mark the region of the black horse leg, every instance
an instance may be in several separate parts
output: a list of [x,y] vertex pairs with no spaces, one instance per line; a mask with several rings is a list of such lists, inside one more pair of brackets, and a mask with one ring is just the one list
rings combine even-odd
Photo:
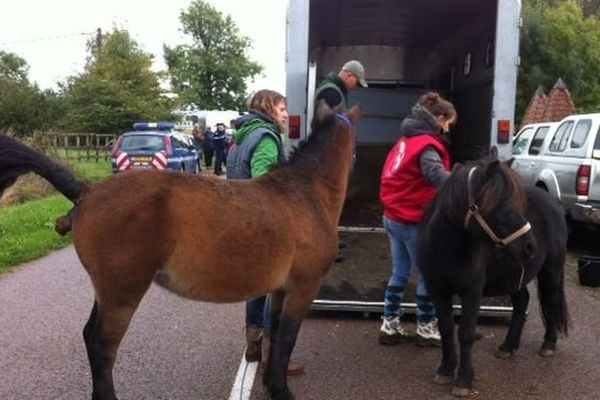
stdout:
[[271,382],[280,382],[285,379],[286,373],[284,376],[280,376],[279,371],[273,369],[271,366],[273,358],[272,356],[273,348],[273,338],[277,336],[280,329],[281,313],[282,313],[284,297],[285,297],[285,292],[281,290],[278,290],[269,295],[270,315],[270,325],[268,335],[270,344],[268,350],[268,354],[265,367],[265,372],[263,375],[263,382],[268,388]]
[[454,323],[451,296],[442,296],[436,295],[429,293],[437,312],[439,328],[442,340],[442,358],[440,366],[438,367],[436,376],[433,381],[439,384],[448,384],[452,382],[454,378],[454,374],[457,364],[457,358],[454,340]]
[[287,385],[287,371],[290,358],[293,351],[302,321],[321,285],[321,280],[310,280],[290,282],[287,292],[277,292],[273,294],[273,311],[278,309],[278,303],[282,305],[278,321],[272,321],[274,330],[271,334],[271,345],[269,359],[264,379],[272,398],[276,400],[290,400],[294,398]]
[[565,296],[564,286],[563,263],[564,258],[552,261],[554,263],[545,264],[540,271],[538,275],[538,296],[541,308],[541,314],[546,330],[543,343],[539,353],[542,357],[550,357],[554,355],[555,351],[558,332],[567,335],[570,323]]
[[109,306],[104,309],[95,300],[90,317],[84,328],[83,333],[92,375],[93,383],[93,387],[92,400],[116,400],[113,381],[112,371],[118,347],[122,338],[126,331],[134,311],[136,307],[124,307],[122,306],[113,308]]
[[463,397],[471,395],[472,382],[474,375],[474,369],[472,361],[472,348],[474,340],[481,299],[481,293],[476,289],[470,290],[465,293],[461,294],[461,299],[462,307],[458,335],[460,347],[460,361],[454,388],[452,392],[455,396]]
[[504,341],[498,348],[495,354],[497,358],[509,358],[518,347],[519,349],[521,336],[524,324],[526,320],[526,313],[530,297],[527,287],[524,287],[516,293],[511,294],[511,300],[513,307],[513,311],[508,331]]
[[83,334],[88,356],[89,363],[91,368],[93,383],[93,389],[92,400],[117,400],[114,390],[113,380],[111,372],[112,360],[106,355],[106,343],[104,343],[101,333],[102,329],[102,322],[99,316],[97,301],[95,301],[89,318],[83,330]]
[[[263,383],[266,385],[273,399],[289,399],[293,398],[287,387],[287,365],[289,362],[289,356],[287,362],[282,355],[281,349],[286,340],[279,337],[289,337],[289,328],[285,321],[282,321],[281,316],[283,309],[283,304],[285,297],[285,291],[279,290],[272,293],[270,297],[271,315],[270,338],[269,356],[263,377]],[[285,370],[280,367],[282,363],[285,363]]]

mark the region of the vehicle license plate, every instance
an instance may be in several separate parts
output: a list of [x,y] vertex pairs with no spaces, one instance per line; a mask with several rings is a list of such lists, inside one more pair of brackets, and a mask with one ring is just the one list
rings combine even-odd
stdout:
[[131,157],[131,161],[134,163],[149,163],[152,161],[152,157]]

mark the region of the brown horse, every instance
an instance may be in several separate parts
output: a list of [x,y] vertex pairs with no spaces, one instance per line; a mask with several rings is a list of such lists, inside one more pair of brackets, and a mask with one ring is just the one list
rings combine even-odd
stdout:
[[137,307],[153,281],[182,297],[209,302],[237,302],[272,293],[272,343],[264,381],[273,399],[293,399],[287,384],[286,369],[303,319],[337,253],[337,226],[345,196],[353,155],[353,125],[362,114],[357,107],[338,117],[324,104],[319,107],[313,125],[313,134],[291,156],[287,164],[258,179],[238,181],[225,181],[183,174],[152,171],[133,171],[113,176],[97,184],[87,185],[78,182],[67,169],[10,137],[0,136],[0,194],[21,175],[32,170],[44,177],[75,204],[69,214],[58,221],[57,230],[61,232],[72,230],[76,251],[93,284],[95,299],[91,314],[83,332],[92,374],[94,400],[115,400],[112,371],[119,345]]

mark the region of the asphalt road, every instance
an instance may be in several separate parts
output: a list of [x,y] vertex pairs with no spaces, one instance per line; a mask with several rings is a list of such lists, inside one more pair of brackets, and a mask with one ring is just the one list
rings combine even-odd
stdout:
[[[91,379],[81,332],[91,308],[93,295],[89,281],[72,248],[68,247],[22,267],[0,279],[0,399],[90,399]],[[228,399],[244,349],[243,308],[241,304],[215,305],[184,300],[156,287],[152,287],[135,316],[122,344],[114,373],[116,390],[120,399]],[[305,364],[306,375],[288,380],[298,399],[370,399],[452,399],[449,388],[431,383],[441,354],[438,349],[417,347],[411,344],[394,347],[377,346],[377,331],[381,320],[358,315],[322,313],[309,315],[303,325],[294,356]],[[485,337],[475,345],[474,356],[476,372],[475,390],[470,399],[600,399],[598,384],[600,377],[600,290],[578,286],[574,272],[575,260],[572,255],[567,266],[568,299],[573,325],[570,337],[559,341],[558,354],[552,359],[543,359],[536,354],[543,336],[543,327],[538,317],[537,302],[532,302],[520,349],[512,360],[500,360],[492,356],[506,329],[503,323],[483,320],[480,328]],[[258,375],[250,398],[257,400],[268,398]],[[409,329],[414,329],[414,323],[408,323]]]

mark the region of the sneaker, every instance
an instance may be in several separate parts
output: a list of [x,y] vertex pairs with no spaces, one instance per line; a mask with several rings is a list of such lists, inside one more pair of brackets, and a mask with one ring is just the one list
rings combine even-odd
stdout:
[[379,343],[383,345],[394,345],[410,341],[410,337],[408,333],[403,329],[400,322],[399,317],[395,317],[390,319],[383,318],[383,322],[379,334]]
[[417,340],[417,344],[423,346],[430,346],[441,347],[441,336],[438,327],[438,321],[436,317],[430,321],[426,323],[417,323],[417,328],[416,332]]

